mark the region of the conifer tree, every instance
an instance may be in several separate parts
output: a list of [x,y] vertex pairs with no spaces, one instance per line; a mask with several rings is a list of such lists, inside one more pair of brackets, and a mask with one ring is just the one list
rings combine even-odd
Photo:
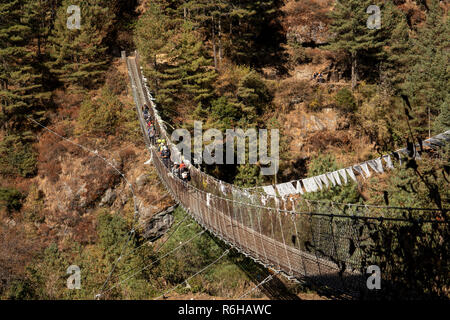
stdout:
[[405,14],[398,9],[393,3],[387,2],[382,9],[383,15],[381,32],[386,40],[383,52],[382,75],[384,79],[383,79],[394,92],[395,93],[404,93],[404,85],[410,65],[410,47],[409,28]]
[[172,21],[164,12],[160,6],[153,2],[150,2],[144,15],[138,21],[135,31],[135,42],[144,61],[151,67],[147,72],[150,77],[156,78],[158,70],[158,61],[157,56],[169,52],[169,40],[175,32],[173,31],[177,29],[177,24]]
[[445,101],[442,103],[438,117],[437,117],[434,125],[435,133],[437,134],[450,130],[450,94],[448,94]]
[[211,65],[211,60],[205,51],[202,41],[199,40],[198,34],[194,31],[191,23],[187,22],[181,27],[181,39],[175,38],[169,46],[166,57],[167,63],[159,68],[156,74],[158,78],[158,101],[165,110],[173,109],[178,100],[183,98],[187,105],[200,105],[208,106],[213,95],[212,83],[216,77],[216,72]]
[[419,29],[417,35],[412,42],[412,53],[409,59],[412,66],[408,75],[405,87],[405,91],[411,99],[412,113],[414,117],[412,121],[412,125],[417,131],[417,133],[427,133],[429,125],[428,120],[430,118],[432,122],[438,114],[446,98],[450,84],[450,53],[448,49],[450,46],[450,19],[445,17],[439,5],[439,1],[433,1],[430,6],[425,25]]
[[[50,52],[52,59],[51,63],[49,63],[50,69],[58,78],[62,82],[67,85],[73,85],[87,88],[91,87],[99,82],[108,62],[108,58],[106,54],[107,48],[105,44],[105,39],[107,36],[114,18],[114,16],[108,7],[103,6],[103,0],[64,0],[62,5],[57,14],[54,29],[50,38],[51,45]],[[68,15],[67,8],[71,5],[78,5],[81,10],[81,29],[68,29],[67,24]]]
[[341,0],[336,2],[336,6],[330,14],[332,21],[330,28],[330,33],[334,35],[328,48],[335,50],[342,50],[348,54],[351,60],[351,72],[352,90],[356,87],[358,78],[359,62],[363,57],[375,57],[379,52],[383,44],[379,30],[375,29],[370,29],[366,26],[369,15],[365,12],[369,6],[374,4],[372,0]]
[[12,133],[25,128],[29,127],[29,123],[25,119],[25,115],[37,117],[42,116],[43,112],[42,110],[50,97],[50,93],[44,90],[42,84],[42,74],[37,68],[36,57],[33,52],[29,47],[31,40],[32,32],[25,15],[27,6],[27,2],[16,0],[0,0],[0,126],[6,128],[8,132]]

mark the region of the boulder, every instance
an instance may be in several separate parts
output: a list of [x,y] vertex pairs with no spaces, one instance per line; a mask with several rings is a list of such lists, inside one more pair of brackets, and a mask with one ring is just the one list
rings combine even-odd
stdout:
[[108,189],[105,193],[100,202],[100,206],[110,206],[113,204],[117,197],[117,195],[115,191],[111,189]]
[[148,180],[148,178],[146,174],[143,174],[139,176],[136,180],[136,185],[140,187],[141,187],[147,184]]
[[165,234],[172,225],[174,221],[173,212],[177,205],[167,208],[163,211],[153,216],[147,224],[145,230],[143,237],[152,241],[156,240]]

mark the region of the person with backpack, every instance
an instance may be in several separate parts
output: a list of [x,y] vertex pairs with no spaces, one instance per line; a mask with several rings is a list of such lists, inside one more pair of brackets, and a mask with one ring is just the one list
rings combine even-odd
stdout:
[[179,167],[179,174],[183,182],[188,183],[191,179],[190,172],[185,163],[181,163]]
[[171,153],[169,148],[165,145],[164,144],[160,153],[162,160],[164,164],[167,168],[169,168],[170,160]]
[[175,163],[172,168],[172,173],[175,178],[179,178],[179,179],[181,178],[180,173],[180,169],[179,171],[180,165],[179,163]]
[[154,125],[150,122],[149,123],[150,125],[148,127],[148,134],[150,141],[151,144],[155,144],[156,133]]

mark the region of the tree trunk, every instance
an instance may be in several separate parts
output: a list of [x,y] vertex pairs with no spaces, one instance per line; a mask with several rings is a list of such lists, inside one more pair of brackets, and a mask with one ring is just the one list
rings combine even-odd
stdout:
[[215,24],[214,17],[212,17],[212,37],[213,47],[214,65],[214,66],[217,71],[217,52],[216,47],[215,30]]
[[352,58],[351,77],[351,87],[353,91],[356,87],[357,83],[357,64],[356,53],[352,53]]
[[221,39],[222,35],[221,24],[221,20],[219,16],[219,26],[218,24],[219,31],[218,29],[219,35],[218,33],[219,39],[219,62],[221,63],[223,55],[222,47],[222,43]]

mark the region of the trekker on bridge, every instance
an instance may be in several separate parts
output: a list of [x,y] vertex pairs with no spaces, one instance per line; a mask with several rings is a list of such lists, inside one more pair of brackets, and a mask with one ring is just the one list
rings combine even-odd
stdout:
[[157,151],[161,153],[166,143],[165,139],[158,139],[157,144]]
[[172,173],[175,178],[177,178],[181,179],[180,172],[179,167],[180,169],[180,165],[179,163],[175,163],[172,168]]
[[150,141],[151,144],[155,144],[156,132],[154,125],[150,122],[148,124],[148,134]]
[[179,174],[182,180],[186,183],[188,183],[191,179],[190,172],[185,163],[181,163],[179,167]]
[[170,168],[170,157],[171,153],[169,148],[165,145],[164,145],[162,150],[161,150],[160,154],[162,158],[162,160],[164,164],[167,168]]

